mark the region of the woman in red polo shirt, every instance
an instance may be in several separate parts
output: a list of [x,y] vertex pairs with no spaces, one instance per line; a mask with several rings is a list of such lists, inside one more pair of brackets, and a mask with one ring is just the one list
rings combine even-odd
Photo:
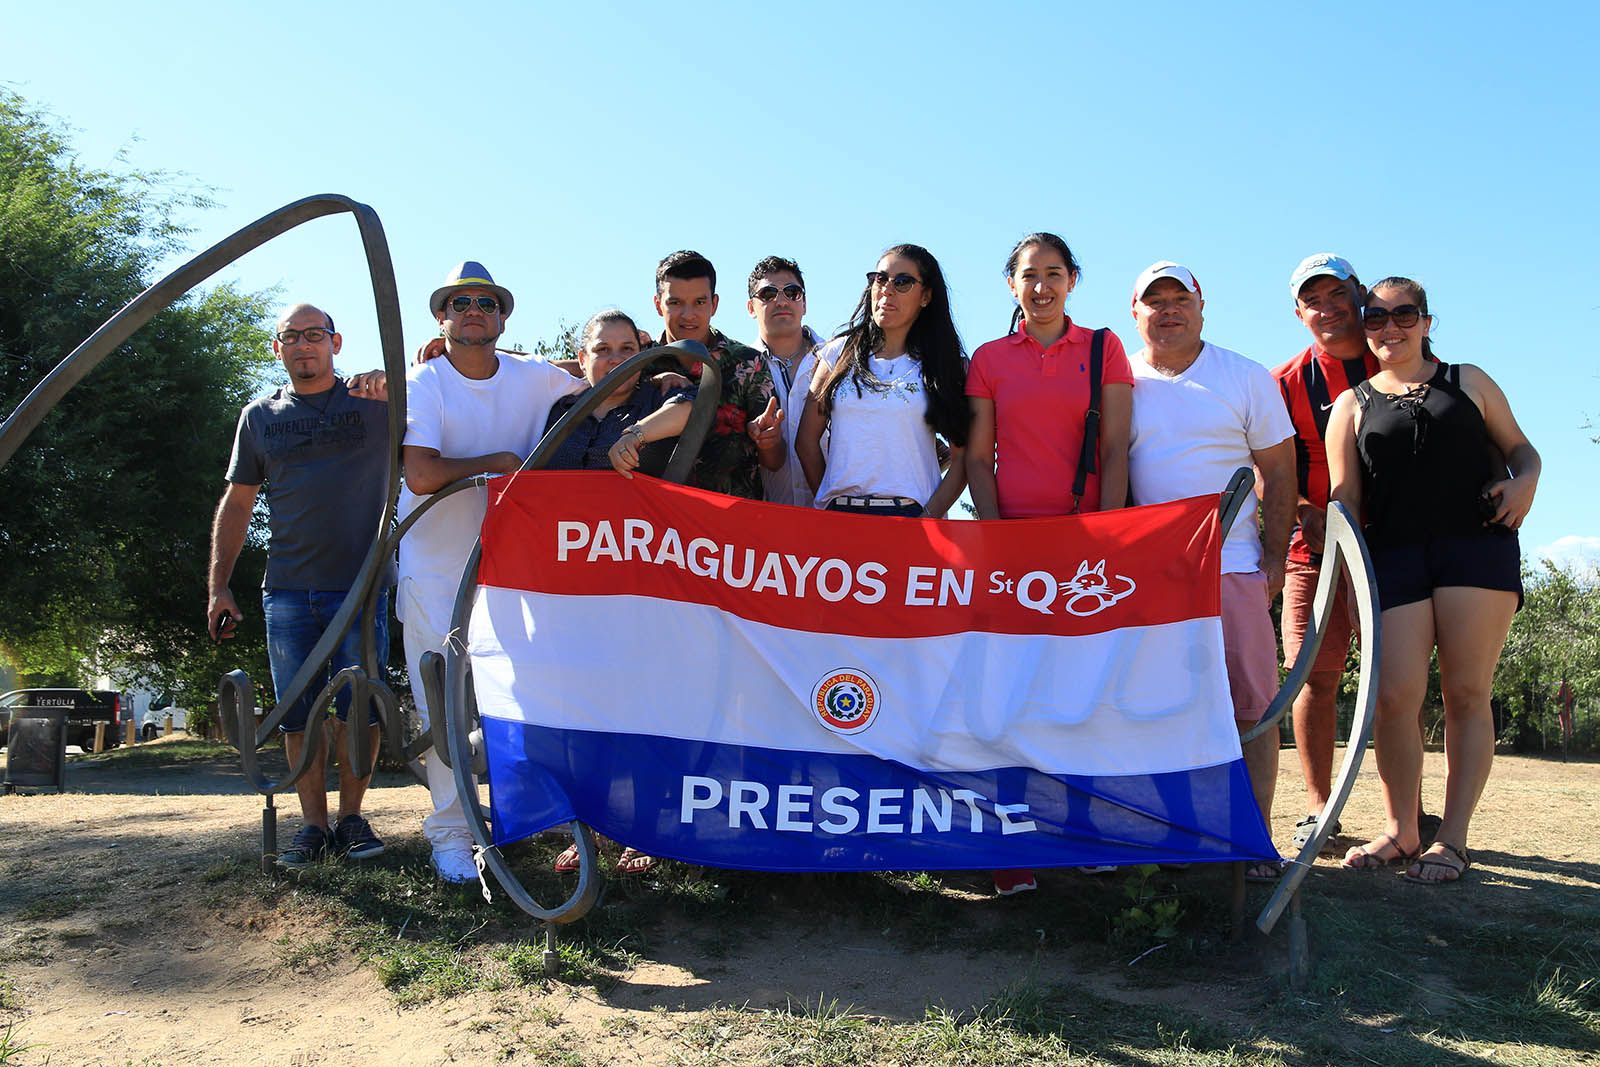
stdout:
[[1080,500],[1071,492],[1079,463],[1091,393],[1089,369],[1093,330],[1075,324],[1066,312],[1067,298],[1079,280],[1080,268],[1066,242],[1052,233],[1034,233],[1023,238],[1012,251],[1006,265],[1007,283],[1018,305],[1010,334],[980,346],[974,354],[965,387],[973,412],[966,462],[971,497],[981,519],[1053,516],[1119,507],[1126,498],[1133,375],[1121,341],[1107,329],[1104,341],[1098,456]]
[[[972,414],[965,460],[970,494],[980,520],[1053,516],[1121,507],[1127,496],[1133,373],[1120,340],[1108,329],[1103,339],[1100,413],[1096,458],[1079,497],[1073,491],[1084,443],[1086,419],[1091,400],[1090,364],[1094,331],[1073,323],[1066,310],[1067,299],[1080,278],[1080,267],[1066,242],[1052,233],[1031,233],[1015,245],[1006,263],[1007,283],[1017,303],[1010,334],[980,346],[973,355],[965,386]],[[995,871],[995,889],[1004,896],[1036,888],[1032,871]]]

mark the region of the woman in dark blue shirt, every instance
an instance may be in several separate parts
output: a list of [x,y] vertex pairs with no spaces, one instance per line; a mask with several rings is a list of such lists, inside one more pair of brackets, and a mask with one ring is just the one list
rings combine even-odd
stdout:
[[[564,441],[545,468],[554,470],[615,469],[629,477],[634,469],[657,477],[664,471],[674,441],[686,424],[694,395],[693,388],[664,388],[653,380],[642,380],[638,375],[612,392],[591,415],[583,420]],[[613,369],[640,351],[637,327],[629,316],[615,308],[595,314],[585,325],[580,335],[579,364],[592,389]],[[547,428],[589,395],[589,390],[559,399],[547,415]]]

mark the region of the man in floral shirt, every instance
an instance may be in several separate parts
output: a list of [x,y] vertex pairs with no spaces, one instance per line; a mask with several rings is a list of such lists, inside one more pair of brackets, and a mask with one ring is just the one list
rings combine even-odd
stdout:
[[[700,341],[717,361],[722,383],[722,397],[715,420],[688,480],[691,486],[755,500],[764,498],[759,467],[776,470],[784,463],[784,441],[777,427],[777,407],[771,375],[760,353],[721,334],[710,326],[718,305],[715,268],[703,255],[685,249],[666,256],[656,267],[654,306],[663,319],[665,328],[659,344],[682,340]],[[688,366],[690,377],[699,378],[699,365]]]

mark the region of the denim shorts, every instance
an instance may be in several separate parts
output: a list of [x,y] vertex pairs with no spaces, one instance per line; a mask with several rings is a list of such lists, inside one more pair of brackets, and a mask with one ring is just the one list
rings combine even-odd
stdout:
[[[270,665],[275,694],[281,699],[343,603],[347,591],[324,591],[264,589],[262,595]],[[303,732],[312,704],[333,675],[346,666],[360,666],[362,615],[358,614],[349,632],[345,634],[324,670],[319,673],[279,724],[283,733]],[[376,652],[380,669],[388,662],[388,590],[378,598],[376,618]],[[336,694],[335,703],[339,719],[347,720],[351,696],[348,686]],[[380,721],[375,706],[369,711],[369,723],[375,725]]]

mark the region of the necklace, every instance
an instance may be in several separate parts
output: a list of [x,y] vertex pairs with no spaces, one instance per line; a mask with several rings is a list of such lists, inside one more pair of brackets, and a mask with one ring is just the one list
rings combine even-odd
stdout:
[[868,358],[861,381],[868,390],[881,395],[886,395],[894,392],[917,393],[922,391],[919,359],[912,353],[908,353],[888,360],[875,355]]
[[303,403],[315,411],[322,421],[326,421],[328,409],[336,395],[336,386],[330,388],[325,394],[321,394],[324,398],[320,405],[311,400],[311,395],[317,394],[302,394],[291,390],[291,396],[297,401]]

